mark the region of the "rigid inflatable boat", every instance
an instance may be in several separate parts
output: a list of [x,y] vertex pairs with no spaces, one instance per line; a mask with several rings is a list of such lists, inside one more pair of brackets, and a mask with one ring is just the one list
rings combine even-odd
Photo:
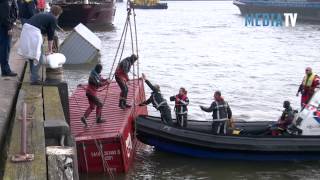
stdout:
[[241,133],[235,134],[231,132],[235,130],[229,130],[228,135],[214,135],[211,130],[211,122],[207,121],[198,121],[188,120],[188,128],[182,128],[170,126],[162,123],[160,118],[149,116],[139,116],[136,120],[136,126],[137,138],[144,143],[153,146],[159,150],[197,157],[204,158],[220,159],[239,160],[283,161],[289,161],[296,160],[301,161],[320,160],[320,94],[318,90],[308,105],[296,115],[295,119],[285,135],[277,136],[270,135],[270,129],[277,121],[241,122],[234,122],[235,128]]

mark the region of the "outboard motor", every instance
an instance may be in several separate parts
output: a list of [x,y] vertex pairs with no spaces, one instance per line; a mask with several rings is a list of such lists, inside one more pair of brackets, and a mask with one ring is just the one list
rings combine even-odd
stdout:
[[301,129],[302,131],[302,135],[308,135],[312,136],[313,135],[315,136],[320,135],[320,91],[316,91],[313,96],[309,102],[304,108],[298,115],[296,122],[297,127]]

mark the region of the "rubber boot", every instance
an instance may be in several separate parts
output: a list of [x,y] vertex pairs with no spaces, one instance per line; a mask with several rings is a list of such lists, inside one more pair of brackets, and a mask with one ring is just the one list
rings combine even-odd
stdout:
[[131,108],[132,106],[128,104],[127,103],[125,99],[124,101],[125,107],[127,108]]
[[120,102],[120,108],[124,110],[126,107],[126,103],[124,99],[121,99]]
[[97,117],[96,119],[96,123],[103,123],[105,121],[100,118],[102,117]]
[[82,118],[81,116],[81,121],[85,126],[86,128],[87,126],[86,118],[83,116]]

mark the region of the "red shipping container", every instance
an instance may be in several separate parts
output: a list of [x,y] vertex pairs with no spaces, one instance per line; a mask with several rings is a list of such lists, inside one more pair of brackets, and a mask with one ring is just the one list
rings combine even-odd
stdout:
[[[70,109],[70,116],[71,132],[75,139],[77,148],[78,163],[80,172],[98,173],[114,171],[115,172],[127,172],[131,165],[135,155],[136,149],[139,143],[135,136],[134,125],[134,119],[139,115],[147,115],[147,107],[133,106],[124,110],[123,110],[118,107],[119,101],[120,89],[116,83],[112,82],[107,89],[106,87],[99,88],[98,97],[102,101],[106,98],[102,111],[102,118],[106,121],[100,124],[96,124],[95,119],[95,110],[91,113],[87,120],[88,126],[86,129],[80,120],[88,106],[88,101],[85,92],[85,86],[78,87],[69,99]],[[128,104],[138,104],[145,100],[145,94],[143,80],[132,80],[128,82],[128,87],[129,91],[127,100]]]

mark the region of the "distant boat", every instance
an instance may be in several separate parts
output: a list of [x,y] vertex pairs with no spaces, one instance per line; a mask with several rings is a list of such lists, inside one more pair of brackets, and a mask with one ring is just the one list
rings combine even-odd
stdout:
[[115,4],[115,0],[86,0],[82,1],[70,0],[61,1],[57,0],[51,4],[62,6],[63,12],[59,18],[59,25],[62,27],[74,27],[80,23],[90,27],[112,25],[114,18],[116,9]]
[[168,7],[167,3],[160,3],[159,0],[134,0],[133,6],[135,7],[133,8],[140,9],[167,9]]
[[320,0],[296,0],[292,1],[286,0],[233,0],[233,4],[237,6],[240,10],[242,15],[245,15],[251,13],[298,13],[298,20],[320,21]]

